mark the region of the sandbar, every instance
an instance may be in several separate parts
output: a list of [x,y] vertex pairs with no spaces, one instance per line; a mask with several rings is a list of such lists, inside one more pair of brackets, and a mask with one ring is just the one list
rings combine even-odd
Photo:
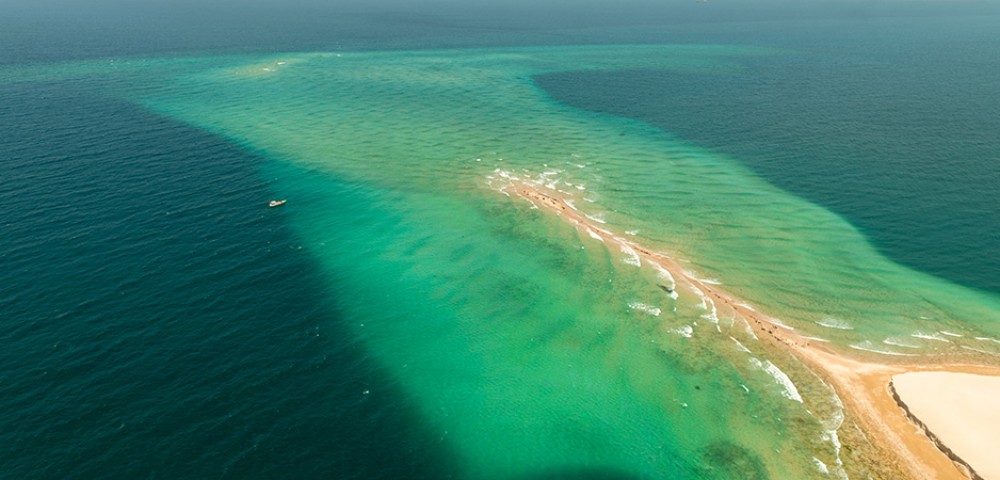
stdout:
[[[906,378],[905,384],[915,383],[904,376],[921,372],[945,372],[949,375],[974,374],[1000,381],[1000,361],[987,364],[947,363],[939,359],[922,361],[913,357],[904,363],[894,358],[883,363],[858,359],[801,335],[777,319],[749,306],[747,302],[727,292],[716,284],[699,279],[683,268],[676,259],[660,250],[655,250],[596,225],[557,194],[533,185],[516,183],[501,191],[512,190],[517,196],[557,215],[607,245],[633,252],[643,260],[669,272],[676,281],[676,287],[693,291],[717,307],[719,315],[725,314],[744,321],[755,333],[757,337],[790,353],[804,366],[833,388],[841,399],[846,411],[865,434],[872,447],[878,451],[878,460],[907,479],[947,479],[986,478],[1000,480],[991,468],[1000,464],[984,453],[986,460],[978,460],[982,451],[995,452],[999,444],[997,424],[980,421],[967,424],[957,418],[963,414],[948,408],[948,402],[934,397],[926,400],[936,406],[937,420],[947,424],[955,422],[953,427],[942,427],[951,434],[943,441],[935,437],[914,418],[893,392],[893,377]],[[957,382],[951,388],[957,397],[977,396],[977,408],[989,410],[992,399],[1000,398],[1000,384],[986,394],[968,382]],[[973,439],[984,439],[980,449],[968,450],[977,460],[956,457],[952,449],[963,443],[957,438],[963,436]]]

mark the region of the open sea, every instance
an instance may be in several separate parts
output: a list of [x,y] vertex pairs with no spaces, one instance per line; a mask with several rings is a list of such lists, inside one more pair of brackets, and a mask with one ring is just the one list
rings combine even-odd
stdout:
[[280,10],[224,4],[195,13],[181,8],[12,9],[0,26],[0,311],[0,479],[356,478],[375,479],[758,479],[889,478],[827,384],[690,291],[666,296],[664,274],[506,192],[518,181],[558,191],[595,223],[681,259],[690,271],[805,334],[865,358],[1000,354],[1000,62],[1000,11],[970,2],[944,16],[931,4],[905,12],[840,8],[820,13],[676,2],[672,16],[649,4],[631,14],[605,9],[458,7],[432,9],[302,6]]

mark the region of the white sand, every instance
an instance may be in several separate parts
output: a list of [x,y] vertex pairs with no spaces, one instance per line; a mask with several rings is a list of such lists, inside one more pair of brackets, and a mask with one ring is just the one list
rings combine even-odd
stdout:
[[979,475],[988,480],[1000,480],[1000,377],[948,372],[914,372],[893,376],[893,384],[900,398],[920,421],[949,448],[970,465]]

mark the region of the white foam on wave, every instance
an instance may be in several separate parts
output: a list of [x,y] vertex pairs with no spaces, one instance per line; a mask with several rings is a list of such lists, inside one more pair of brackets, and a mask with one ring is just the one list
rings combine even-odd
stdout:
[[675,300],[678,299],[678,294],[676,290],[676,282],[674,278],[670,272],[666,269],[659,265],[654,263],[653,265],[657,271],[657,276],[659,280],[664,282],[669,283],[670,297]]
[[731,341],[732,340],[736,343],[737,347],[742,351],[746,353],[752,353],[747,347],[734,337],[730,336]]
[[803,403],[803,400],[796,387],[788,375],[768,360],[762,361],[756,358],[751,358],[751,363],[756,367],[761,369],[767,373],[783,388],[782,392],[782,396],[791,400]]
[[976,340],[992,342],[1000,344],[1000,340],[988,337],[974,337]]
[[860,343],[847,345],[851,348],[862,351],[881,354],[897,356],[914,356],[915,354],[904,353],[880,348],[870,341],[864,341]]
[[931,334],[927,334],[922,332],[916,332],[912,334],[911,333],[911,337],[942,342],[946,343],[950,343],[950,341],[939,334],[935,333]]
[[964,336],[964,335],[941,330],[939,333],[948,336],[960,338]]
[[577,210],[577,208],[571,199],[567,199],[563,201],[565,204],[574,210]]
[[679,334],[687,338],[692,338],[693,334],[693,327],[689,325],[684,325],[684,326],[674,329],[667,330],[671,332]]
[[[843,412],[843,403],[839,396],[834,389],[824,382],[824,383],[831,392],[831,398],[836,405],[837,408],[833,416],[828,419],[821,421],[826,430],[836,433],[842,425],[845,418]],[[840,443],[833,438],[833,442],[839,453]]]
[[835,470],[829,475],[841,480],[850,480],[848,474],[844,468],[844,464],[840,454],[841,450],[841,445],[839,440],[839,436],[835,430],[831,432],[829,432],[835,442],[836,461],[835,466]]
[[591,238],[595,239],[604,243],[604,239],[593,230],[589,228],[586,228],[586,231]]
[[826,475],[829,475],[830,471],[826,464],[816,457],[813,457],[814,464],[815,464],[818,470],[822,473]]
[[690,285],[692,291],[698,296],[700,300],[699,307],[704,310],[708,310],[707,298],[705,294],[701,289],[694,285]]
[[638,302],[629,302],[628,305],[630,309],[640,311],[648,314],[654,316],[659,316],[661,313],[661,309],[653,306]]
[[793,327],[783,323],[776,319],[772,317],[768,317],[768,322],[774,325],[791,331],[797,330]]
[[717,279],[707,278],[709,279],[699,279],[699,281],[706,284],[715,285],[722,285],[722,282]]
[[804,336],[803,334],[802,338],[809,340],[821,342],[825,343],[829,343],[831,341],[830,340],[819,337],[811,336]]
[[980,353],[992,355],[996,355],[996,352],[993,352],[965,345],[962,345],[961,348]]
[[628,235],[632,236],[636,236],[639,232],[639,230],[635,229],[637,230],[627,230],[624,232]]
[[511,171],[498,168],[496,168],[493,172],[495,175],[501,178],[512,181],[520,181],[521,179],[520,177]]
[[827,420],[822,422],[826,430],[820,435],[821,440],[829,442],[834,448],[835,457],[834,472],[836,477],[844,480],[848,480],[848,476],[843,467],[843,463],[841,456],[842,445],[840,441],[838,432],[844,421],[843,405],[838,395],[834,392],[832,397],[838,407],[834,416]]
[[843,330],[853,330],[854,328],[851,324],[844,320],[834,317],[828,316],[816,322],[818,325],[829,328]]
[[712,322],[719,330],[719,319],[717,315],[717,310],[715,302],[710,299],[706,297],[703,297],[704,301],[706,301],[709,312],[700,316],[700,318],[704,318]]
[[750,323],[745,318],[743,322],[743,323],[745,331],[756,341],[759,341],[759,339]]
[[904,338],[894,337],[888,337],[881,342],[887,345],[905,348],[920,348],[920,345],[917,343]]
[[676,282],[673,276],[670,271],[660,265],[656,265],[657,275],[660,280],[663,281],[669,282],[672,288],[676,286]]
[[586,214],[584,215],[585,217],[591,220],[602,224],[606,224],[607,222],[605,219],[605,214],[603,213],[600,213],[592,215]]
[[631,248],[626,245],[622,244],[620,247],[621,252],[627,256],[622,260],[626,263],[637,267],[641,267],[641,260],[637,252]]

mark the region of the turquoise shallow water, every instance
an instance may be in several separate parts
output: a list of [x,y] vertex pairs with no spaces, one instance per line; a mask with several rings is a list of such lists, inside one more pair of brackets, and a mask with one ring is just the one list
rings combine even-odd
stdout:
[[[741,76],[751,64],[795,57],[793,49],[706,46],[646,45],[304,53],[261,56],[103,61],[4,70],[8,117],[5,150],[17,182],[4,185],[21,207],[10,221],[5,258],[19,267],[4,281],[9,317],[29,320],[5,327],[3,339],[30,355],[10,353],[13,419],[7,443],[25,442],[9,459],[18,476],[139,476],[463,478],[837,478],[869,472],[856,444],[844,450],[839,402],[822,382],[756,342],[742,324],[718,316],[691,291],[673,300],[658,287],[658,273],[504,192],[514,178],[556,189],[607,228],[689,261],[690,269],[800,330],[861,354],[874,350],[894,355],[997,352],[999,299],[901,266],[879,253],[856,227],[828,210],[778,189],[724,149],[716,150],[647,123],[573,108],[539,87],[538,75],[581,72],[653,71],[692,78]],[[69,453],[50,465],[38,449]],[[269,198],[288,198],[285,208],[265,209]],[[64,111],[67,98],[91,100]]]
[[[720,47],[633,46],[452,51],[306,54],[270,57],[182,76],[144,100],[151,108],[233,138],[270,157],[317,175],[345,179],[363,189],[346,213],[325,204],[325,188],[299,176],[276,173],[275,196],[302,197],[288,213],[305,244],[349,300],[342,305],[373,357],[392,371],[457,458],[465,477],[507,478],[567,468],[620,470],[643,478],[670,472],[682,477],[704,475],[702,457],[720,449],[735,467],[780,476],[838,475],[842,461],[834,432],[840,415],[837,401],[822,383],[800,371],[793,380],[768,361],[742,326],[715,316],[698,297],[688,294],[674,302],[656,286],[655,273],[628,265],[627,257],[502,195],[505,183],[516,177],[558,189],[606,225],[691,259],[691,269],[804,332],[861,351],[882,351],[894,355],[995,350],[997,299],[900,267],[878,254],[853,227],[829,212],[781,192],[730,159],[635,122],[583,113],[555,103],[530,81],[535,74],[568,69],[655,68],[680,72],[724,72],[740,68],[734,58],[782,54],[774,51]],[[767,411],[767,418],[744,414],[748,411]]]

